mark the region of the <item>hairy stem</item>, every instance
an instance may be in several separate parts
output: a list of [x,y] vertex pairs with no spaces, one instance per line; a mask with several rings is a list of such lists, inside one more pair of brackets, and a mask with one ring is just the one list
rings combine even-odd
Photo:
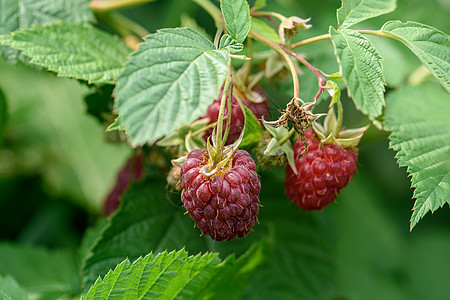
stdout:
[[282,145],[287,141],[289,140],[291,136],[295,133],[295,128],[291,128],[291,129],[288,134],[279,141],[279,144]]
[[324,34],[322,35],[306,39],[293,44],[289,46],[290,49],[294,49],[301,46],[319,41],[328,39],[332,38],[330,34]]
[[231,72],[229,71],[226,76],[225,82],[223,87],[221,100],[217,122],[216,133],[216,145],[218,148],[222,148],[223,144],[222,134],[223,124],[225,105],[227,100],[229,88],[231,83]]
[[92,0],[89,4],[93,11],[97,13],[98,12],[102,12],[101,13],[120,9],[143,4],[155,1],[156,0]]
[[250,29],[249,35],[255,39],[275,50],[284,58],[288,65],[292,76],[294,88],[294,97],[299,98],[300,90],[299,82],[296,69],[295,70],[295,66],[293,62],[287,53],[283,50],[283,46],[272,41],[266,38],[251,30]]
[[191,0],[196,3],[206,11],[214,20],[215,24],[218,29],[220,28],[224,28],[225,24],[223,18],[222,19],[222,14],[219,8],[208,0]]

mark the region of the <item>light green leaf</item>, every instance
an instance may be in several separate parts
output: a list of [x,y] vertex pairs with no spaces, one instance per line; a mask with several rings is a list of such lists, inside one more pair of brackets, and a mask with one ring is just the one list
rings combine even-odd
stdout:
[[68,253],[60,251],[49,251],[43,248],[11,244],[9,243],[0,243],[0,255],[2,258],[0,261],[0,274],[8,274],[14,277],[21,286],[31,292],[38,294],[42,297],[51,295],[56,298],[66,295],[71,295],[79,293],[79,285],[80,279],[77,268],[72,257]]
[[243,50],[244,46],[243,44],[238,42],[232,38],[231,37],[230,35],[226,34],[222,36],[219,45],[219,49],[226,49],[231,52],[239,52]]
[[[0,35],[6,34],[26,28],[30,28],[32,25],[52,23],[63,20],[72,23],[86,23],[94,21],[94,16],[89,6],[89,0],[4,0],[0,0]],[[18,52],[6,47],[0,46],[0,55],[11,63],[16,63]]]
[[13,277],[9,276],[0,276],[0,299],[5,300],[25,300],[27,299],[27,295],[25,290],[17,283]]
[[32,28],[13,33],[11,39],[1,41],[15,49],[22,51],[22,53],[31,58],[31,62],[55,72],[60,76],[69,77],[85,80],[91,83],[114,83],[117,76],[122,72],[127,56],[131,50],[119,39],[90,25],[76,24],[72,24],[62,22],[58,23],[45,25],[38,25]]
[[258,10],[264,8],[266,5],[266,0],[256,0],[252,8],[255,10]]
[[367,19],[375,17],[384,14],[388,13],[396,9],[396,0],[342,0],[342,6],[337,10],[338,28],[340,30],[351,26]]
[[448,35],[430,26],[414,22],[403,23],[399,21],[390,21],[383,25],[381,31],[406,45],[421,61],[441,83],[450,92],[450,40]]
[[266,23],[260,19],[256,18],[252,18],[251,25],[251,30],[255,32],[274,42],[279,43],[281,43],[281,40],[277,32],[271,27]]
[[241,43],[243,43],[246,38],[251,26],[251,19],[249,10],[249,6],[246,0],[221,0],[220,3],[221,10],[229,33],[232,38]]
[[240,144],[241,147],[251,147],[256,145],[260,142],[263,135],[263,131],[261,127],[260,123],[250,109],[243,105],[243,109],[245,119],[245,123],[243,131],[243,138]]
[[372,119],[380,115],[383,107],[385,103],[384,98],[384,90],[385,81],[383,71],[382,58],[372,43],[359,33],[349,29],[343,29],[339,32],[330,26],[330,32],[336,55],[344,81],[347,87],[349,96],[352,98],[357,108]]
[[417,86],[415,87],[407,87],[390,94],[387,100],[388,104],[384,124],[385,128],[392,132],[390,136],[390,147],[398,152],[396,157],[400,166],[406,166],[408,172],[411,176],[412,187],[415,189],[414,194],[415,202],[411,219],[411,230],[429,211],[433,212],[446,203],[450,205],[450,95],[440,88],[429,86]]
[[186,251],[183,249],[177,252],[173,251],[169,253],[165,251],[155,256],[151,253],[143,258],[141,257],[132,264],[127,259],[118,265],[115,270],[108,273],[103,280],[99,278],[83,299],[113,299],[117,297],[125,299],[195,299],[196,295],[203,290],[205,286],[216,270],[220,262],[217,254],[209,253],[189,257]]
[[127,132],[130,143],[135,146],[151,143],[164,136],[171,133],[181,126],[192,122],[204,114],[208,107],[218,95],[227,74],[230,58],[227,50],[216,50],[213,44],[202,35],[188,28],[177,28],[173,29],[162,29],[155,34],[149,35],[146,39],[132,55],[123,73],[119,76],[115,92],[115,107],[120,116],[120,120]]

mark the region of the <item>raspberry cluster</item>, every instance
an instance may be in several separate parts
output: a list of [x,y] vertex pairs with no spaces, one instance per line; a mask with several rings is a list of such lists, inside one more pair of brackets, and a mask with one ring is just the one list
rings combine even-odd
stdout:
[[[243,128],[245,123],[244,115],[234,95],[232,95],[231,98],[232,103],[231,110],[231,114],[228,114],[228,108],[226,104],[225,108],[224,117],[230,116],[230,127],[228,136],[226,144],[230,144],[238,139]],[[264,101],[259,103],[254,103],[242,98],[242,102],[246,107],[250,109],[257,119],[261,119],[263,117],[267,118],[270,114],[268,98],[260,87],[255,87],[254,90],[263,97]],[[222,91],[218,98],[209,106],[207,111],[202,118],[209,118],[209,125],[217,121],[219,112],[221,97],[222,99]],[[205,131],[204,137],[205,141],[211,136],[213,129],[211,128]],[[223,133],[225,130],[225,125],[224,127]]]
[[197,226],[205,235],[210,235],[214,241],[231,240],[237,237],[245,237],[256,223],[259,209],[258,203],[261,184],[255,169],[255,163],[249,154],[243,150],[238,150],[232,158],[231,169],[223,174],[218,174],[211,176],[204,176],[201,170],[208,164],[208,151],[197,149],[189,153],[187,159],[182,166],[180,174],[181,185],[183,189],[181,199],[186,209]]
[[[298,206],[306,210],[320,210],[333,202],[336,198],[340,190],[349,183],[356,171],[357,152],[353,149],[345,149],[335,144],[327,145],[322,145],[313,130],[305,130],[305,135],[308,142],[308,153],[294,161],[298,172],[296,175],[288,165],[285,181],[286,196]],[[302,149],[301,141],[298,139],[294,145],[294,157],[298,157]]]

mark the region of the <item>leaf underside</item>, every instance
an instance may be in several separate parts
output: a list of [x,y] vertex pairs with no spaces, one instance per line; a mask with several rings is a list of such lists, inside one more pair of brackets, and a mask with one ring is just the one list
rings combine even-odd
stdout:
[[121,72],[126,61],[126,57],[130,51],[120,39],[96,28],[91,25],[72,24],[60,22],[55,24],[38,25],[30,29],[26,29],[12,34],[11,38],[1,41],[15,49],[19,50],[25,55],[31,58],[31,62],[55,72],[60,76],[75,78],[88,81],[90,83],[114,83],[116,78]]
[[396,9],[396,0],[342,0],[342,6],[337,10],[338,28],[343,29],[351,26],[367,19],[391,12]]
[[390,136],[390,145],[397,153],[396,157],[400,166],[406,166],[408,172],[411,176],[412,187],[415,189],[414,194],[415,202],[410,223],[411,230],[429,211],[433,212],[446,203],[450,205],[450,95],[438,87],[429,86],[407,87],[391,94],[388,98],[388,105],[386,111],[385,128],[392,132]]
[[384,98],[384,87],[386,83],[383,72],[382,58],[372,43],[355,30],[345,29],[338,31],[330,26],[330,32],[335,50],[335,53],[340,66],[340,71],[347,86],[349,95],[351,96],[357,108],[372,119],[380,115],[383,107],[385,103]]
[[399,21],[390,21],[383,25],[381,31],[389,35],[398,40],[408,47],[434,75],[449,92],[450,90],[450,39],[448,35],[430,26],[414,22],[403,23]]
[[163,29],[147,37],[146,39],[132,55],[123,72],[118,78],[115,93],[116,97],[115,108],[119,114],[121,122],[127,133],[131,145],[136,146],[155,142],[160,138],[171,133],[181,126],[192,122],[204,114],[208,107],[218,95],[225,79],[230,59],[228,50],[216,50],[213,44],[202,35],[188,28],[176,28],[172,29]]

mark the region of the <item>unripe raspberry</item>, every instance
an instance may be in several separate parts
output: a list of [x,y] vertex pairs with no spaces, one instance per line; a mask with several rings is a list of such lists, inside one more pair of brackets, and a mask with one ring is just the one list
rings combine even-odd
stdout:
[[[244,126],[245,122],[244,115],[234,95],[231,96],[232,102],[230,125],[229,134],[227,139],[226,144],[230,144],[237,140]],[[265,101],[258,103],[251,102],[243,98],[241,98],[243,104],[252,111],[252,112],[259,121],[263,117],[267,118],[270,112],[268,99],[261,87],[256,86],[253,91],[259,94]],[[222,91],[219,96],[209,107],[203,118],[209,118],[209,124],[216,122],[218,118],[220,103],[222,96]],[[204,137],[205,141],[206,139],[211,136],[213,130],[212,128],[205,131]],[[225,106],[224,118],[228,116],[228,108],[229,107]],[[225,125],[223,131],[225,133]],[[224,125],[226,122],[224,120]]]
[[181,185],[183,189],[181,199],[186,209],[203,234],[210,235],[214,241],[231,240],[237,237],[245,237],[257,221],[259,194],[261,186],[260,181],[256,172],[254,162],[250,155],[244,150],[238,150],[231,160],[231,167],[226,173],[209,176],[204,176],[201,170],[208,162],[208,152],[197,149],[190,152],[181,169]]
[[[335,144],[327,145],[322,145],[313,130],[305,130],[305,136],[308,142],[308,153],[295,160],[295,164],[297,169],[297,176],[288,165],[285,181],[286,196],[298,206],[306,210],[320,210],[331,203],[335,200],[340,190],[349,183],[356,171],[357,154],[356,149],[345,149]],[[302,147],[302,142],[298,139],[294,145],[294,155],[295,159],[301,153]]]

